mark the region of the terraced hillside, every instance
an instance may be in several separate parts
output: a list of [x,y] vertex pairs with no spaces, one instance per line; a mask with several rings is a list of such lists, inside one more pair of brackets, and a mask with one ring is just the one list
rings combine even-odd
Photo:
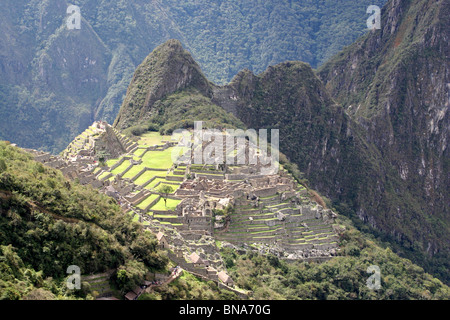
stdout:
[[[143,214],[152,214],[151,208],[160,211],[166,211],[173,207],[173,210],[180,201],[176,199],[168,199],[166,204],[159,194],[159,189],[164,186],[168,186],[172,187],[171,195],[177,190],[184,179],[186,170],[186,166],[175,167],[172,160],[172,152],[175,142],[167,141],[163,140],[164,137],[156,133],[148,133],[139,140],[137,144],[126,154],[119,158],[111,159],[106,162],[106,166],[96,172],[96,176],[100,181],[112,183],[117,180],[122,180],[127,184],[134,186],[134,191],[129,192],[126,197],[129,201],[130,205],[134,207]],[[113,129],[118,136],[123,136],[115,129]]]
[[105,122],[98,121],[100,122],[95,122],[72,141],[61,154],[62,158],[68,161],[80,160],[87,157],[108,158],[114,157],[116,155],[133,152],[138,148],[137,144],[124,135],[115,130]]
[[[149,132],[140,137],[136,142],[131,141],[116,129],[106,126],[110,128],[128,152],[117,158],[109,159],[103,167],[98,167],[93,171],[97,179],[105,185],[105,192],[118,200],[126,212],[132,215],[138,221],[158,225],[158,232],[166,228],[173,228],[179,231],[200,234],[210,233],[220,240],[235,243],[270,243],[281,247],[292,254],[307,257],[310,250],[327,250],[335,248],[337,237],[332,227],[333,213],[312,202],[306,189],[300,185],[283,169],[276,175],[267,178],[248,173],[253,170],[248,166],[232,165],[220,168],[216,165],[182,164],[173,164],[172,152],[177,143],[173,137],[162,136],[155,132]],[[75,141],[71,145],[70,150],[79,150],[84,146],[95,149],[93,135],[97,135],[96,126],[92,126]],[[216,201],[232,199],[234,203],[233,212],[225,217],[219,217]],[[162,186],[169,186],[173,189],[163,196],[160,191]],[[192,214],[186,213],[184,208],[196,208]],[[84,145],[80,144],[79,140],[86,141]],[[213,227],[212,222],[220,222]],[[242,194],[235,194],[239,189]],[[226,226],[222,223],[226,220]]]
[[[223,164],[196,164],[193,158],[196,150],[209,148],[211,143],[205,141],[200,145],[179,149],[177,137],[162,136],[155,132],[149,132],[132,140],[106,123],[95,123],[68,147],[59,161],[65,164],[64,171],[71,167],[69,178],[77,178],[83,184],[90,184],[115,199],[125,214],[132,216],[133,221],[138,221],[155,234],[163,234],[167,242],[164,246],[172,260],[185,269],[218,282],[218,272],[227,272],[215,241],[237,245],[268,245],[281,257],[292,259],[311,259],[318,260],[329,259],[336,254],[337,236],[333,229],[335,214],[311,201],[308,191],[296,181],[277,161],[274,166],[280,166],[279,172],[269,175],[263,175],[263,158],[258,165],[249,165],[250,154],[266,157],[252,142],[247,141],[246,146],[249,151],[243,165]],[[173,160],[173,150],[183,153],[191,150],[191,158],[183,156],[183,162]],[[116,146],[122,147],[120,155],[112,157],[110,152]],[[167,191],[162,187],[171,187]],[[37,157],[43,156],[36,152]],[[234,156],[238,155],[236,148]]]
[[299,186],[293,191],[282,193],[273,188],[261,189],[253,194],[263,193],[264,195],[253,200],[243,197],[237,200],[234,208],[234,212],[229,215],[229,223],[224,231],[215,231],[215,238],[237,244],[268,243],[275,244],[283,248],[294,256],[296,251],[302,253],[304,257],[308,257],[308,250],[314,249],[319,250],[327,250],[336,248],[338,238],[332,226],[332,221],[336,215],[329,210],[324,209],[316,203],[312,203],[306,188]]

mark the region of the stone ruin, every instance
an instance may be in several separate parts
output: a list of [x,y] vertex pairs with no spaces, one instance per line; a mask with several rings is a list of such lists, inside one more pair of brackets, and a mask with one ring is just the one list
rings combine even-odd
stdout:
[[[229,246],[265,253],[269,252],[288,259],[328,259],[337,253],[337,236],[332,227],[336,216],[331,210],[323,208],[311,200],[306,189],[298,185],[292,176],[283,170],[271,175],[261,175],[258,166],[246,164],[237,166],[219,165],[192,165],[192,160],[185,163],[187,175],[183,178],[180,186],[170,198],[181,200],[175,210],[154,216],[148,215],[146,211],[135,206],[152,193],[117,174],[112,181],[109,175],[99,178],[104,171],[99,165],[98,153],[118,158],[118,154],[133,153],[138,145],[122,135],[115,129],[103,122],[96,122],[89,128],[89,133],[71,143],[60,157],[33,150],[26,150],[34,155],[35,160],[53,168],[61,170],[66,177],[73,180],[78,179],[81,184],[89,184],[117,200],[126,214],[132,214],[155,234],[162,232],[169,244],[169,249],[173,252],[183,252],[171,257],[188,267],[192,267],[191,271],[216,279],[218,272],[226,270],[215,243],[217,239]],[[208,264],[200,269],[189,264],[189,253],[195,253]],[[139,160],[135,160],[131,157],[123,157],[121,161],[129,160],[131,165],[141,164]],[[166,145],[148,148],[153,150],[170,147],[174,143],[166,143]],[[148,208],[158,201],[159,196]]]

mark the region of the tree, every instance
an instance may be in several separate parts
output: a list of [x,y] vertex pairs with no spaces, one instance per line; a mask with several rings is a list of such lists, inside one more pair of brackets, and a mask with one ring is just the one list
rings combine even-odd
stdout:
[[116,283],[120,290],[124,292],[132,290],[143,283],[145,279],[145,275],[148,271],[144,263],[134,260],[129,260],[123,265],[118,268],[115,278]]
[[158,188],[158,192],[162,195],[165,203],[166,208],[167,206],[167,198],[169,194],[173,193],[174,190],[173,190],[172,186],[168,185],[162,185],[162,186]]
[[99,151],[97,154],[98,159],[101,166],[105,166],[106,164],[106,162],[105,162],[107,158],[111,156],[110,154],[102,150],[103,151]]

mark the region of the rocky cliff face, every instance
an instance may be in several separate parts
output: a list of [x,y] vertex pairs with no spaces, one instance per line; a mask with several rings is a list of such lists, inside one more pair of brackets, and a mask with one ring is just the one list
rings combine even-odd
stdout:
[[[311,186],[341,205],[341,210],[351,210],[370,226],[383,232],[401,234],[400,240],[405,238],[409,241],[425,241],[432,233],[437,240],[436,233],[424,214],[416,209],[417,201],[413,197],[405,183],[392,174],[393,169],[383,156],[383,152],[371,141],[367,139],[365,127],[353,120],[340,105],[336,104],[321,81],[317,77],[309,66],[300,62],[289,62],[270,67],[259,76],[247,71],[240,72],[229,85],[215,88],[213,101],[233,113],[250,128],[280,128],[280,149],[294,162],[310,181]],[[398,206],[411,213],[408,218],[397,214]],[[414,221],[409,220],[413,215]]]
[[[396,1],[388,2],[382,13],[382,29],[372,31],[333,59],[319,71],[319,75],[334,98],[343,105],[352,118],[364,127],[366,140],[376,145],[386,162],[392,168],[391,177],[407,188],[412,198],[404,200],[415,202],[413,207],[408,208],[399,203],[393,203],[392,212],[406,220],[415,220],[418,214],[425,216],[428,223],[419,226],[425,229],[409,236],[414,240],[427,233],[419,243],[413,244],[431,256],[449,248],[449,213],[448,209],[450,202],[448,188],[450,184],[448,142],[449,144],[450,120],[448,110],[450,104],[449,57],[449,38],[448,17],[450,13],[450,5],[448,1]],[[372,214],[365,207],[359,213],[362,219],[369,219]],[[392,228],[390,232],[399,239],[405,238],[404,233]],[[398,195],[402,190],[393,189]]]

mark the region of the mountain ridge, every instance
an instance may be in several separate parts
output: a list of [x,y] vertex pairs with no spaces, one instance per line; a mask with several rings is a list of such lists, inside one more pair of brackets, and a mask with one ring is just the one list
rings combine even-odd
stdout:
[[[450,65],[448,40],[450,35],[446,22],[450,13],[450,7],[447,1],[390,1],[382,13],[382,29],[374,31],[356,42],[319,69],[318,74],[336,101],[342,104],[348,114],[365,128],[367,140],[375,144],[382,154],[392,171],[391,175],[408,187],[410,193],[415,202],[413,208],[397,207],[397,215],[406,217],[412,213],[423,212],[434,225],[438,236],[433,240],[421,244],[410,243],[411,247],[417,247],[429,257],[444,251],[444,257],[448,255],[449,212],[448,208],[450,201],[447,190],[450,183],[448,145],[450,130],[450,119],[448,111],[450,90],[448,86]],[[360,214],[363,219],[368,219],[368,212]],[[393,237],[402,237],[394,232]]]
[[73,3],[81,8],[81,30],[66,30],[68,1],[54,0],[4,0],[0,23],[3,31],[0,38],[0,139],[18,142],[22,146],[58,153],[95,120],[103,120],[112,123],[116,117],[135,69],[156,46],[171,38],[181,39],[184,46],[191,51],[210,78],[219,83],[226,83],[242,68],[247,67],[259,72],[269,65],[285,60],[300,59],[316,65],[365,32],[366,5],[374,3],[381,6],[386,0],[350,0],[343,3],[310,1],[299,3],[290,1],[238,2],[184,1],[147,2],[138,0],[129,1],[121,0],[104,1],[96,0],[78,0]]

